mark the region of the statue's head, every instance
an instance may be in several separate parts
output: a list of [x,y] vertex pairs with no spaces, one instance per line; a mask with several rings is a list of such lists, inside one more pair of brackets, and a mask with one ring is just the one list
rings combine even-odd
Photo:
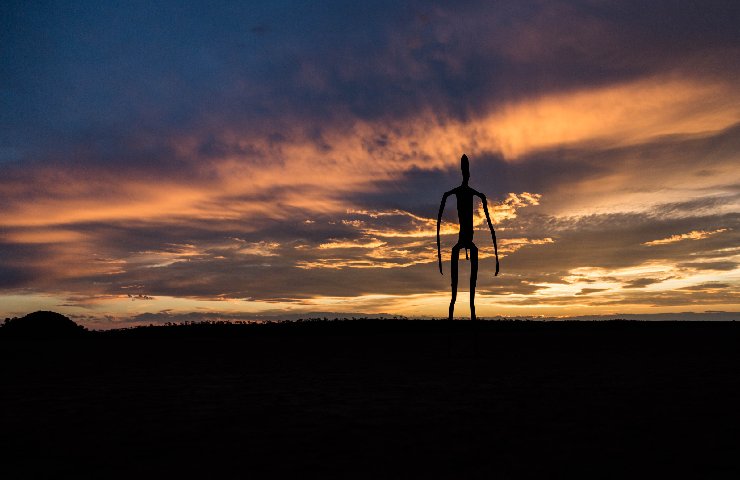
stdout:
[[461,158],[461,167],[463,178],[464,183],[467,183],[470,177],[469,165],[469,161],[467,156],[464,153]]

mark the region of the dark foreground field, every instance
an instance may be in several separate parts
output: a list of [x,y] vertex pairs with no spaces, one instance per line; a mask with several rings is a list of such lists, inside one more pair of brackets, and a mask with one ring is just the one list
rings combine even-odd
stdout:
[[241,478],[311,477],[318,478],[568,478],[577,473],[600,478],[667,477],[738,478],[740,463],[740,326],[733,323],[653,323],[631,322],[571,323],[506,322],[359,321],[234,326],[212,325],[108,332],[65,341],[0,339],[0,470],[5,478],[84,476],[98,478],[173,477],[177,475]]

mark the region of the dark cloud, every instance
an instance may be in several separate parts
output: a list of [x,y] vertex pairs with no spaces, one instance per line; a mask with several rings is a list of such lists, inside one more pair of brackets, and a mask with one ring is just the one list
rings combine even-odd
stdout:
[[[548,209],[568,207],[566,203],[601,196],[646,192],[670,188],[672,182],[684,182],[686,176],[709,169],[716,170],[716,174],[733,170],[740,147],[740,123],[718,132],[700,136],[682,136],[664,137],[629,146],[600,148],[590,145],[580,147],[546,149],[522,156],[515,162],[508,161],[499,153],[490,152],[471,158],[471,184],[488,196],[492,202],[502,201],[509,192],[535,192],[543,195],[541,202]],[[434,217],[438,208],[442,189],[449,189],[461,182],[459,167],[453,166],[443,170],[410,168],[394,179],[374,182],[371,188],[350,197],[353,201],[383,209],[402,208],[421,215]],[[716,188],[702,190],[697,188],[696,197],[674,202],[657,201],[652,214],[658,217],[709,214],[738,201],[740,196],[732,192],[733,184],[722,185],[722,194],[718,196]],[[603,191],[595,187],[616,177],[624,178],[618,185],[607,185]],[[648,166],[635,158],[647,158]],[[595,185],[590,190],[582,185]],[[574,198],[574,192],[580,193],[579,198]],[[649,169],[650,175],[645,175],[645,169]]]
[[588,295],[588,294],[600,292],[608,290],[609,289],[593,288],[583,288],[578,292],[574,295]]
[[34,272],[33,272],[26,266],[12,266],[5,264],[0,267],[0,288],[2,289],[15,290],[29,285],[33,285],[35,278]]
[[738,264],[737,262],[729,261],[724,261],[720,262],[690,262],[680,263],[679,267],[701,270],[731,271],[737,268]]
[[737,290],[704,291],[682,290],[676,290],[672,291],[650,292],[642,292],[630,298],[621,298],[603,301],[600,305],[606,306],[617,305],[633,305],[637,303],[647,305],[658,307],[686,307],[694,309],[698,308],[702,305],[732,305],[736,304]]
[[[12,266],[18,274],[6,276],[7,288],[19,288],[30,283],[36,266],[47,278],[37,279],[33,285],[52,285],[63,291],[88,292],[93,285],[101,294],[122,295],[172,296],[204,299],[227,298],[266,300],[304,299],[316,296],[355,296],[365,294],[417,294],[448,289],[449,277],[439,277],[434,262],[434,237],[380,237],[383,248],[319,248],[323,244],[337,241],[362,243],[372,239],[355,227],[329,217],[310,223],[266,222],[250,226],[249,232],[213,221],[175,223],[130,222],[80,224],[68,227],[84,235],[95,248],[87,258],[65,254],[64,244],[6,244],[1,251],[8,252],[3,264]],[[570,270],[581,267],[615,269],[659,261],[669,262],[692,255],[697,261],[737,245],[737,229],[699,240],[688,240],[649,248],[642,243],[665,236],[665,232],[683,232],[699,228],[711,229],[719,225],[738,226],[737,214],[700,217],[664,218],[646,214],[611,214],[572,218],[559,218],[527,213],[527,208],[519,210],[520,217],[503,223],[511,228],[498,233],[502,246],[511,236],[554,237],[554,243],[526,245],[502,258],[502,276],[494,278],[492,258],[482,258],[479,292],[500,295],[527,295],[541,290],[543,282],[567,284]],[[363,219],[363,228],[405,230],[411,227],[406,215],[372,215],[348,213],[345,220]],[[678,262],[680,268],[730,271],[737,267],[734,261]],[[624,288],[634,289],[661,282],[659,278],[645,277],[624,282]],[[480,231],[478,245],[490,254],[490,238]],[[410,260],[427,254],[427,262],[405,266]],[[453,238],[444,237],[443,246],[446,258]],[[462,263],[461,282],[465,283],[467,263]],[[322,268],[300,268],[306,263],[319,263]],[[580,294],[599,292],[601,288],[584,288]],[[81,269],[77,276],[66,275],[69,268]],[[617,282],[616,277],[602,276],[597,280]],[[141,285],[140,291],[130,292],[129,285]],[[596,279],[582,278],[576,281],[592,284]]]
[[666,279],[651,278],[645,277],[647,278],[640,278],[628,281],[621,287],[623,288],[643,288],[650,285],[662,282],[662,281]]
[[699,291],[713,291],[726,289],[730,289],[735,288],[731,285],[726,283],[716,282],[706,282],[704,283],[680,288],[680,290]]
[[523,209],[521,217],[516,220],[517,228],[534,237],[550,235],[555,239],[555,243],[537,246],[537,255],[529,256],[527,250],[518,251],[507,257],[508,269],[516,271],[563,271],[576,265],[607,268],[621,268],[639,265],[649,261],[665,260],[670,261],[693,254],[696,258],[724,248],[732,248],[738,239],[734,231],[701,240],[688,240],[652,247],[642,245],[647,241],[663,237],[666,232],[687,232],[697,228],[714,228],[718,225],[737,225],[740,218],[734,214],[700,217],[668,218],[655,217],[649,214],[610,214],[571,218],[556,218],[537,215],[530,216]]
[[8,150],[35,157],[39,148],[58,149],[59,144],[76,137],[75,147],[95,141],[104,143],[137,131],[165,133],[199,130],[213,133],[227,126],[241,125],[280,132],[280,125],[292,117],[344,122],[347,118],[406,118],[429,108],[441,117],[468,118],[500,103],[544,93],[612,83],[667,70],[687,68],[686,74],[693,74],[699,56],[701,71],[732,76],[731,66],[738,64],[737,5],[731,2],[652,2],[648,8],[641,2],[554,2],[548,3],[508,2],[467,2],[463,5],[325,2],[321,3],[252,2],[242,5],[211,5],[182,2],[128,5],[89,3],[43,6],[11,3],[4,8],[2,35],[4,101],[2,141]]

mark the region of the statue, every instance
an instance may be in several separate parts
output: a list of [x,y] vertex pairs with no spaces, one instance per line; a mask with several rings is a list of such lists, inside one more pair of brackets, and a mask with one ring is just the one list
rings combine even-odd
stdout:
[[437,225],[437,239],[438,259],[440,274],[443,274],[439,235],[442,216],[447,198],[451,195],[456,195],[459,226],[459,240],[452,248],[451,263],[451,279],[452,295],[449,307],[449,320],[453,320],[454,306],[456,301],[458,278],[458,263],[460,249],[465,248],[466,252],[466,260],[470,249],[471,272],[470,281],[470,299],[471,321],[476,319],[474,300],[478,266],[478,249],[473,240],[474,229],[473,222],[473,197],[478,196],[481,200],[492,238],[496,257],[496,277],[499,272],[499,264],[496,237],[490,218],[485,195],[471,188],[468,183],[470,177],[468,157],[463,154],[461,158],[461,166],[463,181],[461,185],[443,194],[438,216]]

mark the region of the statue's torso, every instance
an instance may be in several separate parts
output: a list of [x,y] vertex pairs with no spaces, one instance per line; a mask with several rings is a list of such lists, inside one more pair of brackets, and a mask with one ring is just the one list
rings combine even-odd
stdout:
[[462,242],[472,242],[474,232],[473,223],[473,205],[475,193],[476,191],[466,185],[463,185],[453,190],[457,200],[457,210],[460,229],[459,236],[459,240]]

